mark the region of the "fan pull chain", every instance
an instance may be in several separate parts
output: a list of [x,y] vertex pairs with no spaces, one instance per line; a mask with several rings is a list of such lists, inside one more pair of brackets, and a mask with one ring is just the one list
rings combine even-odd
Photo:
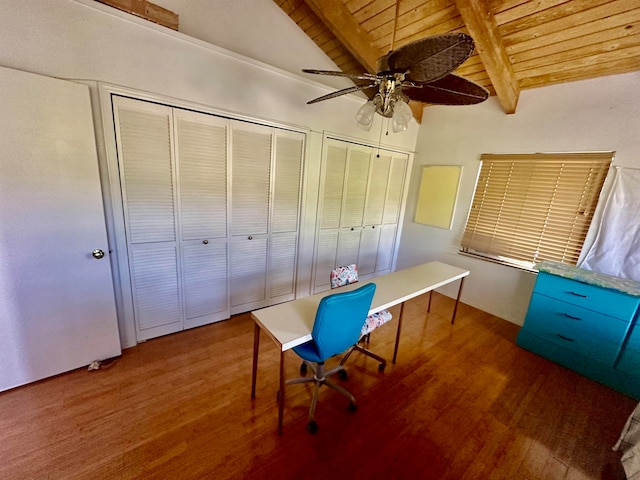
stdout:
[[[384,118],[381,124],[379,136],[378,146],[377,151],[376,158],[380,158],[380,150],[382,133],[384,129]],[[387,128],[386,135],[388,135],[389,134],[388,129],[388,118],[387,121]]]

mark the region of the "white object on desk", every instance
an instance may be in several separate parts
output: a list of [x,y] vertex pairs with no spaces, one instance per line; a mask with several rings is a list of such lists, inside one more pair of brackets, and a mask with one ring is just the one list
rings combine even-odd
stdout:
[[255,398],[260,331],[263,330],[280,348],[280,376],[278,432],[282,435],[282,421],[284,402],[284,352],[310,340],[317,308],[321,298],[338,292],[351,290],[362,286],[367,283],[375,283],[377,287],[371,306],[370,314],[386,309],[398,304],[402,304],[398,325],[393,361],[395,363],[399,341],[404,302],[457,280],[461,280],[452,317],[453,324],[461,292],[464,278],[471,273],[467,270],[439,262],[430,262],[418,266],[398,271],[367,281],[360,282],[310,296],[251,312],[255,323],[251,398]]

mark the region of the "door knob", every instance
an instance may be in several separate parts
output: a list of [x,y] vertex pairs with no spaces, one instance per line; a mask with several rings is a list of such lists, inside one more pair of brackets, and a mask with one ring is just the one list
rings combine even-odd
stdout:
[[100,249],[96,249],[92,251],[92,256],[97,259],[100,259],[104,257],[104,251]]

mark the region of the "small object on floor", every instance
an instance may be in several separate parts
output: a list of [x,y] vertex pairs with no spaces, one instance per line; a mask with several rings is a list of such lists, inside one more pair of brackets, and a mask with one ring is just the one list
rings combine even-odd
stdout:
[[88,371],[90,371],[109,368],[111,366],[117,361],[119,357],[113,357],[108,359],[100,360],[96,360],[91,363],[88,367]]
[[612,450],[622,452],[621,462],[627,477],[630,480],[635,480],[640,479],[640,404],[638,404],[628,418],[618,440]]

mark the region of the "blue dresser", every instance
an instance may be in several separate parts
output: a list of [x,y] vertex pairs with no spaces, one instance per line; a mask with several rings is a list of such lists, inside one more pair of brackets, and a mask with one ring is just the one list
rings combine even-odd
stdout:
[[554,262],[544,262],[536,266],[539,271],[524,324],[517,338],[517,344],[527,349],[636,399],[640,399],[640,323],[639,317],[640,295],[640,283],[634,281],[597,273]]

